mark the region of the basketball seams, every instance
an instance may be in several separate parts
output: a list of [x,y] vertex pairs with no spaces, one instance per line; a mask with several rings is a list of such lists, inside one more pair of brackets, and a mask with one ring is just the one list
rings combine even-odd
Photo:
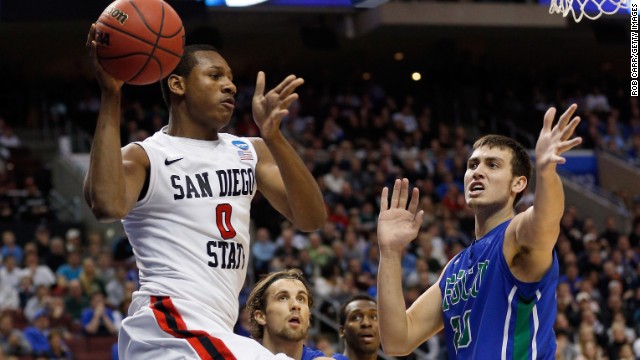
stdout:
[[101,57],[101,60],[107,60],[105,61],[122,59],[132,56],[144,56],[148,58],[149,54],[145,52],[131,52],[125,54],[114,56],[105,56]]
[[[160,35],[164,27],[165,15],[165,10],[164,3],[160,1],[162,15],[160,21],[160,27],[158,33],[154,33],[152,29],[147,24],[145,16],[141,12],[133,1],[129,0],[130,3],[138,14],[141,19],[143,23],[150,31],[156,35],[156,40],[152,47],[151,51],[149,52],[148,57],[137,73],[132,76],[128,81],[132,81],[142,74],[147,65],[155,53],[159,43],[160,39]],[[162,79],[163,70],[162,63],[158,61],[160,72],[160,77],[156,80],[158,81]]]
[[181,32],[182,26],[178,29],[178,31],[173,34],[169,35],[162,35],[162,31],[164,27],[165,7],[163,2],[160,3],[162,10],[162,20],[159,31],[157,32],[149,25],[145,16],[132,0],[129,0],[129,2],[133,7],[138,14],[144,25],[151,33],[157,36],[162,37],[171,37],[175,36]]
[[[136,39],[147,44],[153,47],[153,43],[145,39],[138,36],[137,35],[124,30],[102,21],[99,20],[95,23],[98,23],[104,26],[121,33]],[[158,45],[157,48],[162,50],[169,54],[173,55],[179,58],[181,57],[181,54],[178,54],[172,51],[167,49],[160,45]],[[169,38],[169,36],[165,36],[164,38]],[[175,35],[172,36],[175,37]],[[181,29],[182,31],[182,26]]]
[[[147,85],[163,79],[175,66],[182,56],[184,44],[184,27],[180,18],[170,5],[162,0],[115,0],[99,17],[96,22],[97,26],[96,38],[98,45],[97,58],[103,65],[105,70],[113,76],[129,84],[138,85]],[[124,25],[128,18],[127,26],[119,26],[114,20]]]

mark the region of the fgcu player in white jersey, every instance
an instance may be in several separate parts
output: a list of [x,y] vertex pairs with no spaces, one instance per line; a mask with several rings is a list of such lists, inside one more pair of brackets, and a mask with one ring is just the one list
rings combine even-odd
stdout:
[[215,48],[205,45],[187,46],[178,66],[161,84],[165,100],[169,105],[169,125],[145,141],[120,148],[120,107],[122,82],[112,77],[101,68],[95,56],[95,26],[92,26],[87,41],[102,94],[102,101],[92,147],[89,171],[85,180],[85,196],[95,215],[102,220],[121,219],[133,248],[140,274],[140,289],[135,294],[127,317],[122,323],[119,336],[119,355],[121,359],[259,359],[288,358],[282,354],[274,355],[253,340],[233,334],[232,329],[238,315],[238,295],[245,278],[249,254],[250,203],[256,191],[260,190],[275,208],[301,230],[310,231],[321,227],[326,217],[322,197],[315,180],[280,131],[280,122],[297,96],[294,92],[304,81],[291,75],[266,94],[264,73],[259,72],[252,104],[253,117],[261,132],[261,138],[241,138],[217,132],[229,123],[234,107],[235,88],[229,66]]
[[561,155],[581,142],[581,138],[571,138],[580,118],[571,118],[577,106],[572,105],[552,127],[556,110],[552,108],[545,114],[544,125],[536,145],[536,188],[533,205],[523,212],[515,215],[514,207],[526,188],[533,169],[527,151],[512,139],[498,135],[488,135],[475,142],[464,179],[466,203],[474,211],[476,241],[448,263],[437,284],[433,285],[414,302],[409,309],[405,309],[401,281],[401,261],[403,248],[416,237],[422,223],[424,212],[418,209],[418,190],[409,191],[408,179],[396,180],[390,202],[387,187],[382,192],[378,236],[381,253],[378,277],[379,330],[384,351],[392,355],[404,355],[444,328],[449,359],[554,359],[556,346],[553,328],[556,312],[555,290],[558,279],[558,263],[553,249],[559,234],[561,217],[564,210],[564,195],[561,181],[556,171],[556,164],[566,162]]

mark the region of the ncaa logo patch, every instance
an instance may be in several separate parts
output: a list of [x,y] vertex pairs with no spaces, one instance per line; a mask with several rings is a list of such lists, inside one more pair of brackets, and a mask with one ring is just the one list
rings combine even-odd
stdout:
[[237,151],[240,160],[253,160],[253,155],[248,144],[246,142],[239,140],[235,140],[231,142],[233,143],[232,144],[240,149],[240,151]]
[[242,150],[247,150],[249,149],[249,145],[245,142],[240,140],[235,140],[231,142],[233,143],[232,144],[237,147],[241,149]]

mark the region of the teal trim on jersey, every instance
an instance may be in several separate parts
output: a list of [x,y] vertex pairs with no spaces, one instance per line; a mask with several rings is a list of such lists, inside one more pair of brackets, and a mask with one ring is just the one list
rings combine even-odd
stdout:
[[531,318],[533,307],[535,306],[536,302],[532,299],[527,302],[520,298],[517,303],[516,317],[514,335],[513,360],[527,360],[531,358],[531,346],[532,342],[531,325]]

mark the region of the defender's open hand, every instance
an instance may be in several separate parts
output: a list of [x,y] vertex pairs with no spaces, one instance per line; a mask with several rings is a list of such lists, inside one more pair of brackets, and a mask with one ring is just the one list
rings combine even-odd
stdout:
[[379,245],[381,250],[389,250],[400,251],[417,236],[422,223],[424,212],[423,210],[418,211],[419,195],[419,190],[415,187],[411,193],[411,197],[407,208],[407,203],[409,199],[409,182],[406,178],[401,180],[397,179],[394,184],[390,204],[388,200],[388,188],[384,187],[381,194],[381,203],[377,229]]

